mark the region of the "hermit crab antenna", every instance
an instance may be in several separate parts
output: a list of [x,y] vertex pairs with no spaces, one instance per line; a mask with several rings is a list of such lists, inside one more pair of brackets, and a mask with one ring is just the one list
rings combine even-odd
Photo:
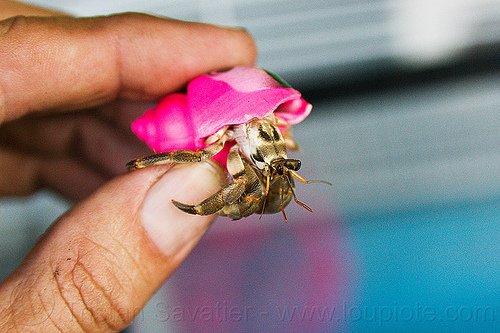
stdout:
[[334,186],[329,182],[321,180],[306,180],[296,172],[293,170],[289,170],[293,177],[300,181],[304,183],[323,183],[327,184],[331,186]]

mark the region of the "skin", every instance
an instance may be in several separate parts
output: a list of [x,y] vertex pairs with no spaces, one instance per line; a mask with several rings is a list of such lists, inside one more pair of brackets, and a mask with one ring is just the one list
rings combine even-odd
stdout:
[[201,217],[182,213],[170,204],[172,198],[185,202],[197,202],[219,189],[225,176],[221,170],[208,164],[152,166],[126,174],[125,163],[130,160],[151,153],[129,130],[130,122],[164,95],[180,90],[193,78],[206,72],[255,63],[256,51],[252,38],[245,31],[133,14],[88,18],[75,18],[47,10],[10,1],[1,1],[0,6],[0,181],[0,194],[4,196],[26,195],[46,186],[78,202],[49,228],[20,265],[0,286],[0,331],[77,332],[94,332],[119,331],[126,327],[154,293],[173,272],[208,229],[215,216]]

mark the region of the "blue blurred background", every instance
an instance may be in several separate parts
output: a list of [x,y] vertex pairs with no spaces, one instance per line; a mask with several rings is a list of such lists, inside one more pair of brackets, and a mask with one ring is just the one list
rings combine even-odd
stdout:
[[[500,330],[500,120],[500,0],[411,0],[280,1],[258,0],[191,1],[161,0],[64,0],[38,0],[30,2],[78,15],[94,15],[128,11],[139,11],[182,19],[245,27],[255,36],[259,49],[259,65],[279,74],[299,90],[314,107],[312,115],[293,130],[302,151],[293,155],[303,161],[302,175],[309,179],[325,179],[334,185],[298,184],[297,195],[315,210],[312,214],[292,204],[287,208],[289,223],[285,225],[280,214],[234,222],[221,218],[174,275],[142,311],[127,332],[251,331],[302,332],[491,332]],[[0,276],[5,278],[47,226],[70,205],[50,192],[42,192],[26,199],[6,198],[0,202]]]

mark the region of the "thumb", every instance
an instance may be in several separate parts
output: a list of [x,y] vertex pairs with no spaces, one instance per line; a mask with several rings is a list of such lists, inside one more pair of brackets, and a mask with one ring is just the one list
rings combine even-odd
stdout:
[[120,176],[108,183],[86,200],[78,204],[51,226],[31,251],[20,266],[0,287],[0,332],[15,328],[19,331],[83,331],[88,332],[119,331],[129,324],[153,294],[184,259],[210,226],[214,216],[193,216],[180,211],[171,204],[171,199],[189,203],[197,203],[218,190],[222,184],[224,178],[222,170],[209,162],[204,163],[149,167]]

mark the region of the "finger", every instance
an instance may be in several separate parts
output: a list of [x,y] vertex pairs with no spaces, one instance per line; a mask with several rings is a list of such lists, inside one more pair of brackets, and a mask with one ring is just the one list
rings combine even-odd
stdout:
[[0,20],[2,20],[14,16],[18,15],[31,16],[45,16],[64,15],[63,13],[54,10],[50,10],[43,8],[27,4],[14,1],[6,0],[0,1]]
[[19,195],[27,195],[37,190],[40,185],[38,181],[39,179],[37,174],[39,165],[37,159],[11,150],[0,148],[0,164],[1,168],[0,177],[0,196]]
[[52,18],[18,17],[0,22],[0,120],[14,119],[32,111],[86,108],[107,102],[119,96],[132,99],[154,99],[180,88],[193,78],[203,73],[242,64],[252,64],[255,59],[255,44],[248,34],[240,30],[228,29],[197,23],[191,23],[165,19],[139,14],[124,14],[107,17],[85,18],[56,17]]
[[0,144],[34,155],[47,158],[77,158],[90,167],[95,168],[105,175],[111,177],[122,173],[126,170],[124,166],[128,161],[151,152],[143,142],[133,135],[130,129],[125,130],[106,119],[100,117],[99,112],[70,113],[53,116],[38,117],[32,116],[3,124],[0,133]]
[[10,309],[0,313],[0,322],[7,322],[21,331],[32,329],[40,332],[57,331],[79,331],[92,332],[119,331],[129,324],[148,300],[180,263],[203,235],[213,220],[213,216],[200,217],[183,213],[170,204],[171,199],[187,202],[199,202],[219,188],[224,173],[205,163],[189,165],[178,165],[165,173],[165,167],[153,167],[129,173],[113,180],[87,199],[74,207],[51,227],[24,260],[22,264],[0,287],[0,309]]
[[109,178],[107,175],[99,171],[76,159],[64,158],[44,158],[40,159],[38,174],[37,172],[39,188],[48,188],[53,190],[65,198],[77,201],[87,197],[100,186],[104,184]]
[[0,147],[0,164],[2,167],[0,174],[0,196],[20,196],[30,194],[43,187],[51,189],[69,199],[78,200],[85,198],[92,192],[106,181],[109,177],[83,163],[78,160],[65,157],[54,157],[46,158],[38,156],[6,149]]

